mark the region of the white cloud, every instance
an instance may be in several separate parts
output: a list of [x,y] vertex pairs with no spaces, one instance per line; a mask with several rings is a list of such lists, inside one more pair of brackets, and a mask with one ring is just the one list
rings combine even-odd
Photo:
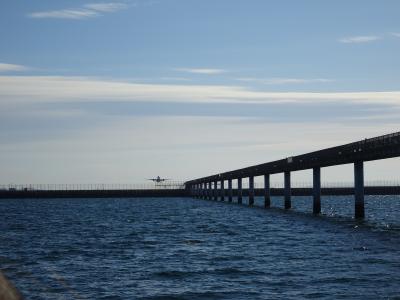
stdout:
[[332,82],[333,80],[322,78],[313,78],[309,79],[299,78],[249,78],[245,77],[247,78],[240,78],[236,79],[239,81],[246,82],[252,82],[264,84],[269,85],[273,85],[292,84],[298,84],[319,83],[323,83]]
[[382,39],[378,36],[354,36],[352,37],[348,37],[340,39],[339,38],[339,42],[344,43],[367,43]]
[[25,71],[29,70],[29,68],[25,66],[19,65],[14,64],[0,63],[0,72],[16,72]]
[[195,74],[199,74],[212,75],[226,73],[227,71],[222,69],[206,68],[177,68],[173,70]]
[[191,79],[183,77],[162,77],[159,79],[166,81],[191,81]]
[[124,3],[94,3],[90,4],[86,4],[85,7],[85,8],[90,9],[101,12],[113,12],[127,8],[127,5]]
[[28,15],[32,18],[48,18],[67,19],[83,19],[92,17],[100,15],[95,11],[86,9],[62,9],[64,10],[47,11],[39,12],[35,12]]
[[79,8],[73,9],[65,9],[48,11],[34,12],[27,15],[32,18],[46,18],[69,19],[83,19],[100,16],[102,12],[103,13],[107,13],[114,12],[127,8],[127,5],[123,3],[95,3],[91,4],[87,4]]
[[400,91],[378,92],[374,91],[362,92],[279,92],[257,91],[240,86],[159,84],[149,84],[104,80],[92,78],[76,77],[30,76],[0,76],[0,104],[13,103],[24,103],[76,101],[101,101],[105,102],[120,101],[135,102],[139,101],[168,102],[185,102],[208,103],[212,102],[261,103],[284,103],[297,102],[301,103],[326,102],[365,103],[373,103],[381,105],[400,105]]
[[400,38],[400,33],[391,33],[391,35],[396,37]]

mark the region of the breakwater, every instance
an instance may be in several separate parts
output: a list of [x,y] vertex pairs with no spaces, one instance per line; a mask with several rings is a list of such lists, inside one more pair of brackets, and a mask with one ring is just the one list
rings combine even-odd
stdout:
[[183,189],[146,189],[126,190],[122,190],[116,189],[118,190],[10,190],[0,191],[0,199],[11,198],[17,199],[20,198],[138,198],[149,197],[153,198],[164,197],[183,197],[188,196],[187,190]]
[[[118,190],[0,190],[0,199],[37,198],[146,198],[191,197],[191,192],[187,189],[148,189],[126,190],[122,190],[116,189]],[[365,195],[400,195],[400,186],[367,186],[364,190]],[[321,195],[326,196],[330,195],[334,196],[349,195],[354,195],[354,188],[348,187],[327,187],[325,188],[321,188]],[[313,196],[313,189],[302,187],[300,188],[292,188],[292,196]],[[271,196],[284,196],[284,188],[271,188]],[[264,189],[260,188],[254,189],[255,196],[264,196]],[[242,196],[249,197],[249,189],[242,189]],[[237,197],[239,193],[237,189],[232,189],[233,196]]]

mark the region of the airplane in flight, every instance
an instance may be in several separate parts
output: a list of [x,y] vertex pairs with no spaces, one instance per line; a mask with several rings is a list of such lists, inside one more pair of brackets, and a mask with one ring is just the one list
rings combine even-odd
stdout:
[[171,179],[164,178],[160,178],[160,176],[155,177],[157,178],[151,178],[146,180],[150,180],[156,183],[160,183]]

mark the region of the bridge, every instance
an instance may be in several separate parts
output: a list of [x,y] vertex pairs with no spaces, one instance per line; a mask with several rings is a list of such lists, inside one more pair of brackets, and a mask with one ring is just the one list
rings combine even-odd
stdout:
[[[254,187],[254,177],[259,176],[264,176],[264,184],[263,191],[265,208],[270,207],[271,203],[271,197],[270,174],[284,173],[284,205],[285,209],[291,209],[291,197],[292,193],[291,184],[291,172],[296,171],[311,169],[313,170],[313,184],[312,188],[313,202],[313,213],[318,215],[321,211],[321,168],[345,164],[354,164],[354,185],[355,207],[355,218],[359,219],[365,217],[364,198],[365,193],[364,180],[364,162],[369,161],[391,158],[400,156],[400,132],[397,132],[389,134],[367,139],[339,146],[329,148],[301,155],[289,157],[279,160],[213,175],[192,180],[185,182],[186,189],[189,189],[191,195],[198,198],[220,200],[224,201],[227,195],[228,201],[232,203],[233,194],[232,181],[237,179],[237,202],[241,205],[243,196],[243,188],[242,182],[244,178],[249,178],[249,183],[248,194],[250,206],[254,205],[255,188]],[[225,183],[227,181],[228,185],[227,192],[225,189]]]

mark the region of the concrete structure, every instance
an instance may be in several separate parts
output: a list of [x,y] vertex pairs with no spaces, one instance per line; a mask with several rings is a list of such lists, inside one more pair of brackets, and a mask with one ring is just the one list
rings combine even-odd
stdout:
[[[36,198],[155,198],[184,197],[193,197],[192,191],[187,189],[164,189],[150,189],[146,190],[141,189],[137,190],[32,190],[28,191],[20,190],[0,190],[0,199],[13,199]],[[364,187],[364,195],[400,195],[400,185],[394,186],[368,186]],[[355,188],[345,187],[333,187],[329,188],[321,188],[320,192],[322,196],[333,195],[354,195]],[[273,188],[267,189],[263,188],[254,188],[254,196],[266,197],[267,200],[272,196],[284,196],[284,189],[280,188]],[[314,196],[314,188],[295,188],[291,187],[291,196]],[[239,193],[239,189],[232,189],[232,198],[238,198]],[[241,189],[242,196],[248,196],[248,190]],[[207,195],[209,195],[212,190],[208,188]],[[207,196],[206,199],[212,200],[212,196]],[[269,207],[266,199],[264,205]],[[269,193],[269,197],[265,195]]]
[[225,195],[224,184],[224,180],[222,180],[220,184],[221,184],[220,195],[221,202],[222,201],[224,201]]
[[216,181],[214,181],[214,200],[217,201],[218,199],[218,182]]
[[358,161],[354,163],[354,168],[355,196],[355,217],[358,218],[364,218],[365,213],[364,210],[364,174],[363,163],[362,161]]
[[255,177],[251,176],[249,178],[249,206],[253,206],[254,204],[254,178]]
[[238,178],[237,181],[238,181],[237,185],[238,183],[238,194],[237,196],[239,205],[240,204],[242,204],[242,197],[243,193],[242,186],[242,178]]
[[319,167],[315,167],[314,169],[313,167],[313,213],[315,214],[319,214],[321,211],[321,172]]
[[265,208],[269,208],[271,204],[271,198],[270,181],[270,176],[269,174],[265,174],[264,177],[264,206]]
[[233,194],[232,183],[232,179],[228,179],[228,201],[231,202],[233,201]]
[[284,198],[284,205],[285,209],[290,209],[291,207],[291,180],[290,173],[289,171],[285,171],[284,174],[284,189],[285,193]]
[[396,157],[400,156],[400,132],[363,140],[356,142],[317,151],[249,167],[209,176],[189,181],[184,184],[189,187],[202,182],[207,182],[215,180],[221,181],[228,180],[228,185],[231,180],[238,180],[238,203],[242,203],[243,190],[242,189],[242,178],[249,178],[249,188],[248,193],[250,206],[254,204],[254,177],[259,176],[264,176],[265,187],[264,185],[265,207],[270,207],[270,190],[269,177],[271,174],[284,173],[284,203],[285,209],[291,209],[291,196],[292,192],[291,183],[291,172],[300,170],[313,169],[313,213],[319,214],[321,210],[321,168],[326,167],[344,164],[354,164],[354,170],[355,186],[354,190],[355,200],[355,218],[364,218],[364,179],[363,162]]

